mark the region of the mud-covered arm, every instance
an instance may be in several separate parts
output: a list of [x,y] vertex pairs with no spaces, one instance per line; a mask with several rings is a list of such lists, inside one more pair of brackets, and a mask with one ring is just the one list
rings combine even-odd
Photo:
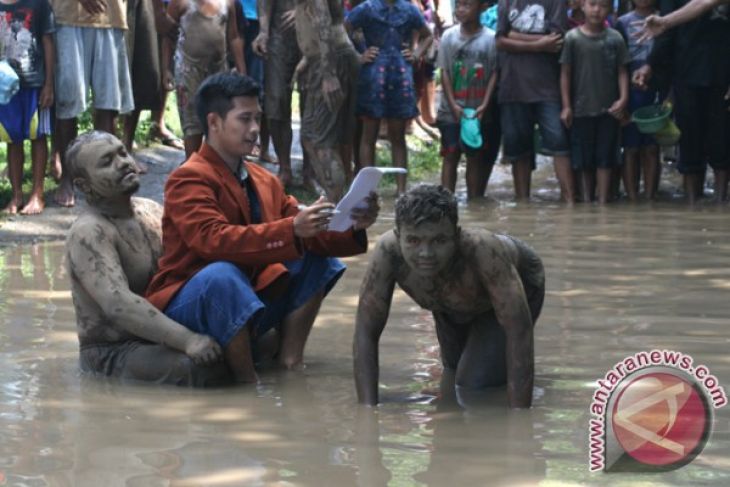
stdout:
[[527,408],[531,407],[534,376],[534,343],[532,319],[522,283],[515,267],[509,259],[505,250],[495,241],[493,245],[480,245],[477,254],[477,265],[484,285],[488,292],[498,321],[503,328],[506,335],[507,388],[509,407],[514,408]]
[[96,303],[110,321],[116,326],[140,338],[184,352],[191,341],[195,339],[196,334],[163,314],[145,299],[131,291],[128,281],[121,264],[114,240],[114,230],[98,222],[86,221],[75,224],[68,236],[67,245],[70,271],[86,292]]
[[354,374],[358,398],[358,402],[367,405],[375,405],[379,402],[378,393],[379,361],[379,340],[388,318],[395,282],[395,278],[392,263],[393,244],[388,243],[387,233],[379,241],[371,255],[365,275],[360,290],[353,347],[354,367]]
[[336,77],[334,52],[332,49],[333,35],[332,17],[330,13],[328,2],[325,0],[309,0],[311,7],[313,28],[319,42],[319,49],[321,66],[319,68],[323,70],[325,77]]

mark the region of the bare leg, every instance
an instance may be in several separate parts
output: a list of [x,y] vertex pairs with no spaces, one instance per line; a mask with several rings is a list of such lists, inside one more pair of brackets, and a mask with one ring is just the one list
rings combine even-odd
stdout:
[[290,157],[293,135],[291,125],[291,120],[287,121],[271,119],[268,120],[269,127],[269,131],[279,163],[279,172],[278,176],[283,185],[286,186],[290,184],[292,179],[291,159]]
[[703,174],[684,174],[684,186],[685,192],[687,199],[690,204],[694,204],[702,195]]
[[441,176],[441,182],[442,186],[454,193],[456,184],[458,163],[462,152],[458,151],[450,152],[443,156]]
[[303,140],[302,142],[305,148],[305,152],[309,153],[315,175],[318,183],[325,191],[327,198],[333,202],[337,202],[343,197],[345,182],[345,175],[342,162],[340,159],[340,148],[315,148],[309,141]]
[[529,200],[530,192],[531,168],[531,156],[525,156],[513,161],[512,166],[512,170],[516,200],[521,201],[525,201]]
[[483,196],[479,191],[481,187],[486,186],[482,184],[482,181],[485,176],[485,168],[481,167],[484,163],[483,158],[483,151],[480,151],[476,154],[466,156],[466,176],[467,198],[471,199]]
[[622,170],[624,189],[626,190],[628,199],[632,202],[636,202],[638,199],[639,181],[639,150],[635,148],[625,148],[624,157],[624,164]]
[[646,146],[641,148],[640,154],[642,170],[644,177],[644,191],[645,195],[648,200],[655,200],[661,171],[661,166],[659,158],[659,146]]
[[52,142],[51,147],[51,159],[49,172],[53,179],[57,182],[61,181],[62,173],[61,156],[57,148],[58,146],[56,133],[55,131],[51,137]]
[[194,134],[196,135],[185,136],[184,139],[186,158],[188,158],[195,152],[199,149],[202,144],[202,140],[203,138],[202,134]]
[[575,182],[573,170],[568,156],[556,156],[553,158],[554,162],[555,171],[561,190],[561,198],[564,203],[572,204],[575,200]]
[[33,185],[31,195],[28,202],[21,211],[21,214],[29,215],[41,213],[45,206],[43,195],[44,188],[45,170],[48,159],[48,150],[46,138],[44,135],[31,142],[32,174]]
[[362,118],[362,135],[360,143],[360,161],[361,167],[375,166],[375,146],[378,136],[380,128],[380,119]]
[[613,169],[611,168],[606,169],[604,168],[597,168],[597,186],[598,202],[603,205],[607,203],[611,200],[612,190],[611,192]]
[[715,198],[718,203],[725,201],[727,199],[728,181],[728,170],[721,170],[717,169],[714,171],[715,179]]
[[115,124],[116,120],[117,112],[108,110],[103,110],[99,109],[94,111],[94,126],[96,130],[104,131],[111,134],[115,134]]
[[[391,146],[392,162],[394,167],[408,168],[408,159],[405,136],[407,120],[397,119],[388,119],[387,124],[388,136]],[[406,183],[407,175],[396,175],[397,191],[398,196],[406,192]]]
[[123,116],[124,122],[123,138],[123,142],[128,152],[132,152],[134,140],[134,138],[138,124],[141,112],[141,110],[135,110],[130,113]]
[[281,326],[281,342],[279,358],[279,364],[288,369],[302,368],[304,347],[324,297],[324,292],[320,291],[312,296],[308,301],[285,317]]
[[353,142],[353,153],[354,175],[360,170],[362,166],[360,157],[361,157],[360,153],[362,140],[363,129],[363,125],[362,120],[358,117],[356,117],[355,130]]
[[17,214],[23,205],[22,181],[23,177],[24,153],[23,142],[10,143],[7,145],[8,161],[8,177],[11,183],[12,195],[10,202],[3,211],[10,214]]
[[424,122],[429,125],[435,125],[435,117],[433,109],[435,97],[435,81],[431,80],[426,81],[423,94],[420,100],[421,117]]
[[506,336],[503,330],[492,313],[492,318],[485,320],[475,320],[470,327],[468,337],[456,371],[456,385],[471,389],[500,386],[506,384],[507,375],[506,362]]
[[581,187],[581,191],[583,202],[588,203],[592,202],[594,197],[595,191],[595,169],[591,169],[587,170],[583,170],[579,171],[579,179]]
[[231,340],[224,351],[225,360],[232,372],[236,382],[245,383],[256,383],[258,379],[254,366],[248,326],[244,326]]
[[67,148],[70,143],[77,135],[77,118],[70,119],[57,119],[56,129],[57,141],[56,148],[60,156],[61,164],[61,180],[55,194],[54,199],[57,204],[61,206],[68,207],[74,206],[74,194],[71,177],[65,161],[65,153]]

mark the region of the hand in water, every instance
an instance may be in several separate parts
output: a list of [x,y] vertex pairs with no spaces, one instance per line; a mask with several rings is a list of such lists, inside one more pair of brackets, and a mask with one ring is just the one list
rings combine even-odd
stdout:
[[202,365],[208,365],[220,361],[223,354],[222,349],[214,339],[208,336],[199,334],[194,334],[188,341],[185,350],[186,355],[188,355],[195,364]]

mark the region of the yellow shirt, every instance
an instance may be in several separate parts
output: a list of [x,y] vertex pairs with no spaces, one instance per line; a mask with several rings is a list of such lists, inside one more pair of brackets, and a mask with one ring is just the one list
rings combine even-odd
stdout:
[[66,25],[82,27],[111,28],[127,29],[127,0],[107,0],[106,5],[106,10],[100,14],[91,14],[86,11],[79,0],[51,0],[51,4],[54,11],[56,23],[58,25]]

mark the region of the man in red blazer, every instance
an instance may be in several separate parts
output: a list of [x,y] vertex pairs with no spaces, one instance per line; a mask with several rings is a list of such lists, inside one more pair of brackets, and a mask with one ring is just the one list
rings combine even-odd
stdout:
[[352,229],[342,233],[326,231],[334,206],[321,197],[315,204],[300,211],[296,199],[286,195],[279,180],[267,171],[242,159],[250,154],[258,137],[261,111],[258,101],[259,87],[252,78],[231,73],[220,73],[207,78],[196,95],[197,110],[204,127],[206,140],[201,149],[171,174],[166,184],[163,221],[163,253],[159,260],[159,269],[146,290],[146,297],[169,317],[194,331],[214,337],[223,348],[225,361],[238,382],[255,382],[257,378],[254,367],[259,339],[275,328],[278,339],[278,363],[290,369],[302,366],[304,346],[323,299],[346,268],[335,257],[359,254],[367,250],[366,229],[375,221],[379,208],[374,193],[367,200],[367,208],[352,212]]

